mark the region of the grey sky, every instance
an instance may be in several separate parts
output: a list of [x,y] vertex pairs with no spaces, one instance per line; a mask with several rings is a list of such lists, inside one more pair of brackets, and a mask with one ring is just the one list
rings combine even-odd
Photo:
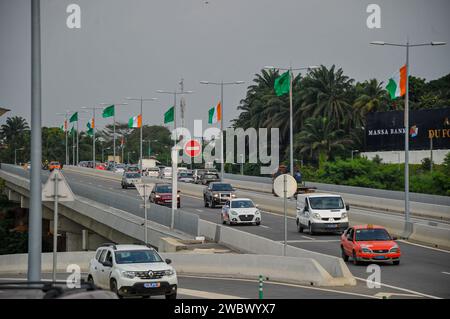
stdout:
[[[187,97],[187,127],[191,129],[194,118],[207,120],[207,110],[219,101],[219,87],[199,85],[200,80],[223,81],[244,80],[247,85],[227,87],[225,93],[225,118],[227,122],[238,115],[237,107],[253,77],[266,65],[336,65],[343,68],[347,75],[361,81],[371,78],[385,80],[404,63],[405,51],[399,48],[372,46],[368,43],[374,40],[405,41],[408,34],[412,42],[443,41],[450,43],[450,0],[369,0],[210,0],[208,5],[199,0],[42,0],[43,126],[60,126],[64,120],[53,113],[107,102],[120,102],[127,96],[159,97],[159,101],[145,105],[144,124],[161,124],[164,113],[173,101],[172,97],[154,93],[159,89],[174,90],[182,76],[185,80],[185,90],[195,90],[195,94]],[[4,123],[6,117],[17,115],[30,119],[30,0],[0,0],[0,105],[13,110],[0,119],[0,124]],[[450,72],[450,45],[442,47],[415,48],[411,53],[411,74],[431,80]],[[66,7],[72,3],[80,4],[82,12],[82,28],[70,30],[66,26]],[[381,5],[382,29],[368,29],[366,8],[371,2]],[[138,114],[138,104],[131,102],[130,106],[120,107],[117,120],[128,121],[129,116]],[[97,124],[99,128],[111,121],[98,118]]]

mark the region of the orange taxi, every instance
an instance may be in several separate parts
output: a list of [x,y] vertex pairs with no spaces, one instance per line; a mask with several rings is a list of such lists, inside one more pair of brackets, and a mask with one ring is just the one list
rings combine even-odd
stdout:
[[391,236],[383,226],[370,225],[360,225],[348,228],[341,236],[341,245],[342,257],[346,262],[351,257],[355,265],[361,262],[391,262],[397,266],[400,262],[401,253],[400,248],[396,242],[397,238]]
[[61,170],[62,168],[61,164],[58,162],[53,162],[55,161],[51,162],[50,162],[48,166],[49,171],[51,172],[56,169]]

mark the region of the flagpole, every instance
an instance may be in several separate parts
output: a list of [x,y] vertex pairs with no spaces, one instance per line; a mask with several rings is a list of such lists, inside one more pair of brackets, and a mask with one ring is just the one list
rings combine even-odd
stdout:
[[221,137],[220,141],[221,147],[221,180],[223,183],[224,179],[224,154],[223,156],[224,150],[224,137],[223,130],[224,122],[223,113],[224,105],[223,107],[224,91],[224,83],[222,79],[221,84],[221,111],[220,109],[221,123],[220,125],[221,129]]
[[[140,135],[140,159],[139,168],[142,175],[143,171],[142,173],[143,166],[142,164],[143,156],[142,152],[143,150],[143,122],[142,124],[143,120],[143,98],[141,95],[140,113],[141,120]],[[138,119],[138,124],[139,122],[139,117]]]
[[95,119],[96,115],[95,108],[93,108],[93,122],[91,123],[93,127],[92,126],[93,132],[93,169],[96,169],[96,148],[95,150],[96,145],[95,141],[96,137],[95,130],[96,126]]
[[[113,166],[115,172],[116,164],[116,128],[115,111],[116,111],[114,106],[113,124]],[[122,160],[123,162],[123,157]]]
[[77,119],[77,133],[76,146],[77,150],[76,155],[76,162],[75,166],[78,166],[79,160],[79,119]]
[[66,165],[70,165],[68,149],[68,123],[67,114],[66,112],[65,123],[65,142],[66,140],[65,147],[65,163]]
[[290,173],[293,177],[294,173],[294,169],[293,152],[293,71],[291,66],[289,70],[290,84],[289,98],[290,100]]

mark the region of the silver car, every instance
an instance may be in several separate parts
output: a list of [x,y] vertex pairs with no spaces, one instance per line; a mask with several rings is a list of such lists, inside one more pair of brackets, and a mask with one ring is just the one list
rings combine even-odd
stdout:
[[123,189],[127,189],[129,187],[135,187],[135,183],[140,183],[141,181],[141,174],[136,172],[125,172],[122,177],[121,185]]

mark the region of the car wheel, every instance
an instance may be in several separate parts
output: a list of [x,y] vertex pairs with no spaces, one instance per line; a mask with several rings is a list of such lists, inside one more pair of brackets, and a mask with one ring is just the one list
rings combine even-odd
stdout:
[[87,280],[88,284],[89,284],[93,286],[95,286],[95,284],[92,276],[89,276]]
[[173,300],[177,299],[177,294],[176,292],[171,294],[165,295],[166,300]]
[[297,230],[299,233],[303,233],[303,227],[299,221],[297,221]]
[[357,260],[356,256],[356,252],[354,250],[353,253],[352,257],[353,261],[354,266],[355,265],[359,265],[361,263]]
[[207,207],[208,207],[208,202],[205,196],[204,197],[204,206]]
[[347,256],[342,246],[341,247],[341,254],[342,258],[346,263],[349,259],[349,256]]
[[312,223],[309,223],[309,234],[312,235],[314,234],[313,227],[312,228]]
[[393,265],[399,265],[400,264],[400,260],[395,260],[397,261],[393,261]]
[[256,226],[260,226],[261,224],[261,222],[256,222],[255,224]]
[[110,282],[110,290],[114,293],[120,298],[121,298],[121,297],[118,292],[117,283],[115,279],[111,279]]

